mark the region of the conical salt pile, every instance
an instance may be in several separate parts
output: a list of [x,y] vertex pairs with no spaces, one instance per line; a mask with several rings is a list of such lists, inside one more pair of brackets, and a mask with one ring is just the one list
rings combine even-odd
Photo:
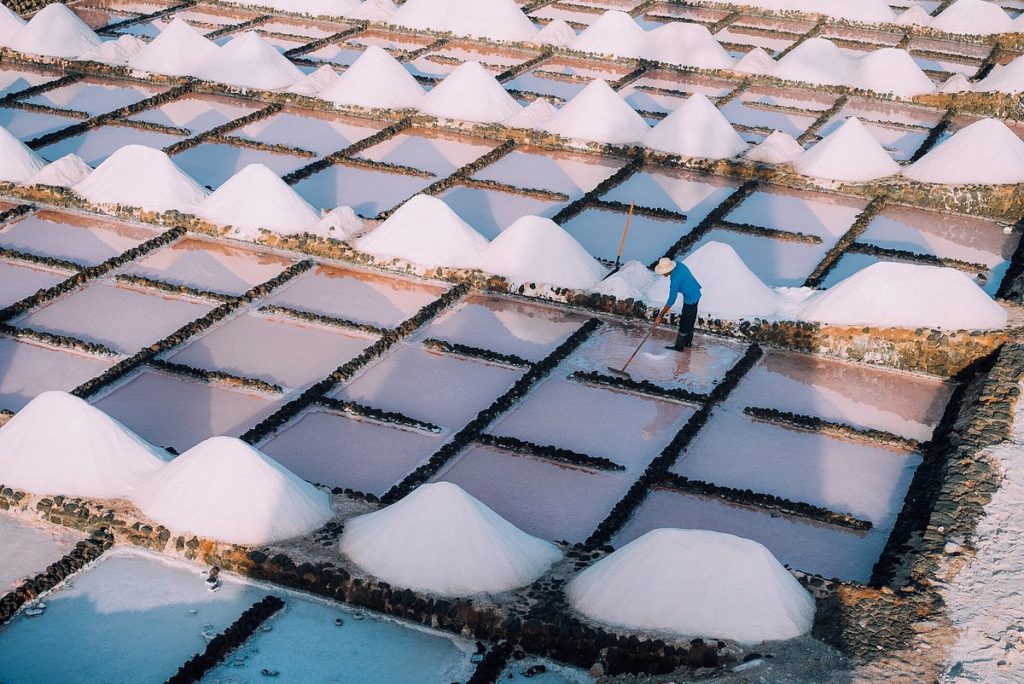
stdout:
[[899,15],[895,21],[896,24],[909,26],[911,25],[922,26],[926,26],[930,25],[932,18],[926,9],[919,5],[914,5]]
[[503,122],[507,126],[516,128],[531,129],[542,129],[545,123],[558,113],[558,109],[545,98],[539,97],[512,117]]
[[958,0],[932,19],[929,25],[932,29],[958,34],[988,35],[1015,31],[1013,21],[1009,16],[998,4],[981,0]]
[[544,130],[567,138],[615,144],[635,144],[640,142],[650,129],[641,116],[634,110],[602,79],[596,79],[577,94],[543,125]]
[[576,40],[577,35],[574,29],[565,21],[561,19],[554,19],[541,29],[539,33],[533,38],[533,42],[561,47],[566,47]]
[[131,67],[144,71],[172,75],[188,76],[194,74],[203,62],[218,52],[219,47],[182,19],[176,17],[158,36],[128,62]]
[[[780,297],[753,273],[735,250],[728,244],[713,241],[705,244],[684,259],[684,263],[702,286],[700,310],[704,315],[731,320],[738,320],[759,317],[768,317],[777,314],[782,304]],[[646,294],[647,299],[662,303],[668,298],[669,279],[663,276]]]
[[250,164],[236,173],[198,205],[194,214],[217,224],[234,227],[233,235],[250,240],[258,237],[260,227],[282,234],[301,233],[317,223],[320,218],[315,209],[270,169],[261,164]]
[[757,542],[727,534],[701,530],[656,529],[626,545],[579,574],[568,586],[567,593],[574,608],[594,620],[639,631],[653,631],[698,637],[725,638],[747,643],[794,638],[809,631],[812,625],[815,609],[814,599],[766,548]]
[[7,7],[6,5],[0,4],[0,45],[8,45],[9,41],[19,32],[26,22],[18,15]]
[[14,34],[8,42],[10,48],[26,53],[56,57],[73,58],[100,46],[101,40],[75,13],[66,6],[58,2],[45,6],[23,27]]
[[974,89],[979,92],[1000,92],[1014,94],[1024,92],[1024,56],[1015,59],[1005,66],[997,67],[985,78],[976,84]]
[[803,320],[838,325],[866,325],[909,328],[930,327],[952,330],[967,329],[1000,329],[1006,325],[1007,312],[989,297],[968,275],[956,269],[924,265],[882,261],[872,265],[846,278],[831,288],[808,300],[801,316]]
[[648,34],[630,15],[618,10],[607,10],[598,19],[583,31],[578,36],[569,46],[573,50],[590,53],[631,58],[641,57],[647,48]]
[[723,115],[704,94],[695,93],[646,134],[642,142],[648,147],[677,155],[713,159],[722,159],[732,157],[746,150],[748,146]]
[[344,16],[357,19],[382,22],[387,21],[397,12],[397,8],[395,4],[392,0],[365,0],[352,10],[345,10]]
[[477,62],[465,62],[446,77],[423,98],[419,106],[420,111],[437,117],[484,123],[499,123],[519,113],[523,109],[485,68]]
[[903,170],[903,175],[919,182],[946,184],[1007,184],[1024,182],[1024,142],[1003,123],[995,119],[983,119],[972,124],[954,134],[920,159]]
[[644,301],[646,292],[657,282],[659,277],[640,261],[631,260],[622,265],[617,272],[609,276],[591,290],[600,294],[606,294],[623,301],[631,299],[637,301]]
[[821,179],[851,182],[867,181],[900,173],[899,166],[856,117],[850,117],[838,128],[808,150],[802,153],[793,163],[794,169],[800,174]]
[[833,43],[826,39],[814,37],[800,44],[776,63],[771,75],[779,78],[816,84],[837,85],[847,85],[853,69],[852,60],[848,57]]
[[44,160],[0,125],[0,180],[21,183],[29,179],[41,170],[47,164]]
[[78,183],[91,173],[92,168],[76,154],[68,154],[47,165],[34,175],[25,181],[25,185],[45,185],[65,187],[70,187]]
[[34,493],[101,498],[122,498],[128,496],[136,486],[163,466],[170,455],[146,442],[118,422],[81,399],[63,392],[49,391],[38,395],[0,430],[0,484]]
[[286,235],[305,232],[315,236],[327,239],[346,240],[364,229],[364,223],[349,206],[341,206],[332,210],[322,217],[316,224],[304,231],[282,232]]
[[856,60],[848,82],[850,86],[894,95],[907,98],[917,95],[930,94],[936,91],[935,85],[922,70],[906,50],[895,48],[883,48],[869,52]]
[[791,135],[775,130],[765,140],[749,150],[744,156],[745,159],[774,164],[778,164],[791,162],[804,153],[804,149]]
[[753,74],[769,74],[774,70],[776,63],[774,59],[766,51],[759,47],[755,47],[746,54],[734,65],[733,69],[739,72]]
[[527,215],[518,219],[499,234],[484,251],[481,262],[483,270],[507,277],[515,282],[531,282],[576,289],[589,289],[598,283],[607,273],[607,269],[594,259],[578,241],[557,224],[547,218]]
[[340,541],[340,550],[364,570],[399,587],[451,596],[501,592],[530,584],[562,556],[560,551],[552,544],[524,533],[456,485],[444,482],[422,485],[402,500],[386,508],[348,521]]
[[336,71],[329,65],[323,65],[314,71],[306,75],[301,79],[290,86],[287,90],[292,93],[311,96],[317,96],[336,84],[340,77]]
[[82,197],[96,204],[119,204],[139,207],[152,211],[176,210],[190,212],[206,197],[206,191],[184,172],[162,151],[140,145],[126,145],[117,150],[82,181],[73,186],[73,190]]
[[513,0],[408,0],[389,18],[389,23],[412,28],[447,31],[460,35],[474,36],[513,41],[529,41],[538,30]]
[[448,266],[462,268],[479,268],[481,253],[488,244],[487,240],[462,219],[441,200],[427,195],[417,195],[404,204],[373,231],[358,240],[356,245],[359,250],[383,258],[398,258],[425,265]]
[[206,80],[235,85],[266,90],[285,89],[305,76],[297,67],[280,53],[276,48],[253,31],[248,31],[237,36],[199,64],[193,75]]
[[704,26],[699,24],[678,22],[671,22],[649,32],[647,36],[647,46],[643,53],[644,57],[651,60],[684,66],[712,69],[731,69],[735,62],[729,54]]
[[212,437],[193,447],[156,472],[132,493],[131,501],[146,515],[169,529],[236,544],[257,545],[307,534],[323,526],[333,515],[328,494],[301,479],[269,457],[242,441],[231,437]]
[[387,108],[400,109],[416,107],[424,98],[424,90],[408,70],[385,50],[377,46],[370,46],[337,80],[335,84],[321,93],[323,99],[342,105],[353,105],[370,108]]

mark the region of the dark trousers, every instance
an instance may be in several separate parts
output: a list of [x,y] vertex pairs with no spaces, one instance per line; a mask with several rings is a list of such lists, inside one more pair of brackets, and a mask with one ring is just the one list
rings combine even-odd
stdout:
[[679,319],[679,328],[675,345],[677,348],[691,347],[693,339],[694,330],[697,317],[698,302],[684,304]]

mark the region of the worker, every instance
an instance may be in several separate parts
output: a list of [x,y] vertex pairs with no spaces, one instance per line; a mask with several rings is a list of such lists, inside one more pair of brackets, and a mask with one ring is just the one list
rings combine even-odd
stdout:
[[701,294],[701,286],[690,270],[682,261],[665,258],[661,258],[654,268],[656,273],[670,278],[669,296],[666,303],[656,317],[655,326],[660,325],[664,316],[675,303],[679,295],[683,295],[683,305],[679,320],[679,328],[675,344],[665,347],[677,351],[684,351],[692,346],[694,330],[697,316],[698,304]]

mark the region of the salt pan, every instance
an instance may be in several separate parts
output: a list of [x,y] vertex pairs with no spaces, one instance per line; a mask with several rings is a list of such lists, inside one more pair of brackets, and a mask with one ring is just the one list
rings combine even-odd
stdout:
[[457,119],[473,122],[488,123],[496,123],[506,120],[519,113],[522,108],[508,93],[492,75],[477,62],[465,62],[446,77],[422,99],[419,108],[421,112],[442,118]]
[[705,95],[696,92],[644,136],[643,142],[648,147],[670,153],[699,158],[720,159],[732,157],[746,150],[747,144],[733,128],[726,118]]
[[202,63],[218,52],[219,47],[182,19],[176,17],[158,36],[129,61],[130,66],[143,71],[173,75],[188,76],[196,72]]
[[650,130],[640,115],[634,110],[602,79],[596,79],[574,97],[544,124],[544,130],[568,138],[615,144],[638,144]]
[[199,64],[193,75],[211,81],[266,90],[284,89],[303,78],[303,73],[271,44],[253,31],[247,31],[235,37]]
[[140,145],[127,145],[120,148],[102,163],[87,177],[72,188],[77,194],[95,204],[117,204],[140,207],[152,211],[176,210],[190,212],[206,197],[206,191],[184,172],[162,151]]
[[553,286],[580,289],[590,289],[603,278],[607,271],[589,252],[561,227],[549,219],[536,216],[523,216],[509,226],[497,236],[483,252],[481,264],[484,270],[506,277],[517,283],[534,282]]
[[259,237],[259,229],[263,228],[281,234],[291,234],[304,232],[320,220],[315,209],[270,169],[261,164],[249,164],[235,174],[197,206],[195,214],[214,223],[234,227],[232,235],[243,239],[254,240]]
[[968,126],[940,144],[916,162],[903,170],[903,175],[919,182],[947,184],[1007,184],[1024,182],[1024,142],[1002,122],[995,119],[983,119]]
[[377,46],[370,46],[337,80],[335,84],[322,92],[322,98],[340,105],[353,105],[370,108],[388,108],[401,109],[415,107],[421,102],[424,96],[424,90],[412,75],[393,57],[385,50]]
[[837,129],[795,159],[793,166],[797,172],[810,177],[837,181],[860,182],[890,176],[900,172],[899,166],[856,117],[851,117]]

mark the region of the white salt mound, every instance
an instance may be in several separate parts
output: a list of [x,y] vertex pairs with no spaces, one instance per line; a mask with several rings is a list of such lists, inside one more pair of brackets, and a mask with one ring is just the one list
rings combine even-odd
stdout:
[[449,31],[458,35],[476,36],[511,41],[529,41],[539,32],[532,22],[513,0],[408,0],[390,18],[390,23],[411,28],[430,29],[441,31]]
[[852,87],[893,94],[900,97],[911,97],[917,95],[934,93],[936,89],[934,84],[922,70],[906,50],[895,48],[883,48],[869,52],[860,58],[856,59],[848,83]]
[[650,129],[641,116],[628,104],[603,79],[595,79],[568,102],[544,124],[544,130],[567,138],[615,144],[635,144],[640,142]]
[[306,75],[288,88],[288,92],[310,96],[316,96],[333,86],[337,83],[340,77],[336,71],[329,65],[323,65],[314,71]]
[[233,227],[232,235],[249,240],[257,239],[261,228],[282,234],[291,234],[304,232],[319,221],[319,216],[314,208],[264,164],[248,164],[236,173],[199,204],[194,213],[216,224]]
[[647,48],[648,34],[628,13],[617,10],[608,10],[582,32],[569,46],[574,50],[591,53],[631,58],[641,57]]
[[26,22],[18,15],[7,7],[6,5],[0,4],[0,45],[8,45],[10,39],[19,32]]
[[540,97],[532,102],[515,115],[504,122],[505,125],[510,127],[528,129],[539,129],[559,111],[550,101]]
[[656,529],[624,546],[579,574],[568,586],[567,592],[574,609],[595,620],[633,630],[654,631],[690,636],[725,638],[747,643],[794,638],[811,630],[815,610],[814,600],[766,548],[757,542],[727,534],[701,530]]
[[27,180],[36,174],[46,165],[45,161],[3,127],[0,125],[0,180],[21,183]]
[[900,173],[899,166],[856,117],[850,117],[838,128],[798,157],[793,163],[795,170],[803,175],[821,179],[852,182],[866,181]]
[[0,430],[0,483],[34,493],[101,498],[124,498],[143,481],[162,467],[169,454],[147,443],[127,428],[83,400],[64,392],[48,391],[38,395]]
[[343,241],[355,235],[364,229],[364,223],[349,206],[340,206],[328,212],[314,225],[304,232],[322,238]]
[[193,75],[206,80],[252,88],[267,90],[285,89],[305,76],[297,67],[280,53],[275,47],[253,31],[248,31],[237,36],[224,45],[198,65]]
[[[975,86],[962,74],[954,74],[945,81],[939,89],[940,93],[952,93],[971,92]],[[977,85],[981,87],[980,86],[984,81]]]
[[723,159],[732,157],[746,150],[748,146],[723,115],[707,97],[696,92],[688,98],[663,120],[645,134],[643,142],[648,147],[673,154],[710,159]]
[[745,55],[734,65],[733,69],[739,72],[753,74],[769,74],[774,70],[776,63],[772,56],[763,49],[756,46]]
[[574,29],[565,21],[561,19],[554,19],[541,29],[533,39],[533,42],[561,47],[567,47],[576,39],[577,35]]
[[656,61],[685,66],[712,69],[732,69],[735,63],[732,57],[712,35],[706,27],[700,24],[679,22],[671,22],[647,32],[646,46],[642,53],[643,57]]
[[92,168],[76,154],[68,154],[43,167],[40,171],[26,181],[25,185],[44,185],[66,187],[70,187],[81,181],[92,172]]
[[826,39],[814,37],[803,42],[779,60],[770,74],[776,77],[791,80],[817,84],[834,85],[844,85],[848,82],[853,69],[852,62],[835,44]]
[[968,275],[956,269],[932,266],[891,262],[878,262],[852,275],[831,288],[809,299],[802,314],[803,320],[838,325],[870,325],[882,327],[930,327],[950,330],[969,329],[973,330],[998,329],[1006,326],[1007,312],[989,297]]
[[790,134],[775,130],[759,144],[752,148],[744,155],[744,159],[774,164],[778,164],[791,162],[804,153],[804,149]]
[[361,19],[371,21],[386,21],[397,12],[397,8],[392,0],[365,0],[354,9],[345,12],[345,16],[356,19]]
[[405,203],[374,230],[356,241],[358,250],[383,258],[398,258],[424,265],[464,268],[478,268],[481,254],[488,244],[487,240],[462,219],[441,200],[427,195],[417,195]]
[[498,123],[508,119],[520,112],[522,108],[486,69],[477,62],[471,61],[464,63],[449,74],[423,98],[419,106],[421,112],[442,118],[484,123]]
[[176,18],[163,29],[158,36],[129,61],[131,67],[144,71],[172,75],[188,76],[196,73],[202,63],[217,53],[219,47],[182,19]]
[[483,270],[506,277],[517,283],[531,282],[576,289],[588,289],[595,286],[608,272],[575,238],[554,222],[547,218],[528,215],[518,219],[499,234],[483,252],[481,263]]
[[934,29],[956,34],[988,35],[1002,33],[1014,32],[1015,28],[1013,22],[1007,13],[997,4],[983,0],[958,0],[932,19],[929,25]]
[[591,291],[608,295],[623,301],[631,299],[638,301],[645,301],[645,293],[657,282],[658,276],[639,261],[631,260],[622,265],[617,272],[607,277]]
[[96,204],[119,204],[139,207],[152,211],[176,210],[190,212],[206,197],[206,191],[184,172],[162,151],[145,146],[132,144],[121,147],[96,168],[91,174],[72,188],[80,196]]
[[904,168],[903,175],[919,182],[946,184],[1007,184],[1024,182],[1024,142],[998,119],[983,119],[964,128],[940,144],[916,162]]
[[981,92],[1001,92],[1011,94],[1024,93],[1024,57],[1019,57],[1005,65],[994,69],[989,75],[974,86],[974,90]]
[[408,70],[385,50],[377,46],[370,46],[348,69],[339,76],[335,84],[323,91],[321,97],[336,104],[343,105],[352,105],[370,108],[389,108],[400,109],[416,107],[423,100],[424,90]]
[[63,4],[53,3],[43,8],[23,27],[12,36],[8,43],[11,48],[26,53],[56,57],[73,58],[100,46],[101,40],[73,11]]
[[919,5],[914,5],[899,15],[896,19],[894,23],[901,25],[909,25],[926,26],[930,25],[932,18],[928,11]]
[[323,526],[333,515],[328,494],[301,479],[269,457],[240,440],[230,437],[212,437],[191,448],[156,472],[132,493],[131,500],[146,516],[171,529],[236,544],[257,545],[307,534]]
[[102,42],[100,46],[83,53],[76,58],[80,61],[91,61],[111,65],[127,65],[132,58],[143,50],[148,44],[133,35],[123,35],[115,40],[109,40]]
[[440,482],[422,485],[402,500],[386,508],[348,521],[339,543],[340,550],[367,572],[396,586],[448,596],[502,592],[530,584],[562,556],[557,547],[523,532],[453,483]]

